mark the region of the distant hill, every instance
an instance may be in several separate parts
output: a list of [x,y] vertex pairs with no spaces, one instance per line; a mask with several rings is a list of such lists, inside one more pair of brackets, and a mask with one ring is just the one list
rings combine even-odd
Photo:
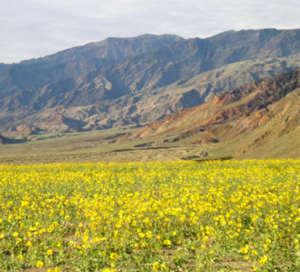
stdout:
[[221,143],[226,144],[221,149],[218,145],[218,154],[219,158],[223,154],[244,158],[250,157],[254,158],[285,157],[298,157],[300,144],[298,137],[300,126],[300,70],[285,73],[268,78],[259,80],[228,92],[216,96],[210,101],[200,106],[188,109],[181,110],[165,117],[162,121],[152,123],[140,130],[125,135],[118,141],[126,141],[135,139],[148,139],[158,137],[164,137],[169,138],[168,142],[178,142],[178,144],[183,141],[187,144],[210,144],[210,149],[212,144]]
[[199,105],[210,100],[214,95],[230,90],[261,78],[299,68],[300,40],[300,30],[286,30],[264,29],[257,30],[228,31],[206,39],[197,38],[185,40],[175,35],[144,35],[133,38],[110,38],[104,41],[66,50],[40,59],[26,61],[0,69],[0,133],[4,133],[13,127],[24,125],[45,131],[65,131],[101,129],[130,124],[143,124],[163,119],[166,115],[179,110]]

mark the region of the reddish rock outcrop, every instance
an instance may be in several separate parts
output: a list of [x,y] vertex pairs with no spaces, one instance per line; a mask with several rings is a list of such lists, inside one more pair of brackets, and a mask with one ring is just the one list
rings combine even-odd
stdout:
[[[300,88],[300,70],[293,71],[261,80],[255,82],[216,96],[209,102],[193,108],[182,110],[170,115],[166,116],[163,121],[152,123],[142,129],[135,132],[127,134],[118,140],[121,141],[135,139],[142,139],[160,136],[168,136],[176,134],[177,141],[190,137],[194,137],[187,143],[207,144],[219,142],[226,142],[254,131],[262,126],[266,125],[272,120],[272,116],[283,116],[289,107],[285,103],[280,107],[274,106],[282,101],[291,93]],[[289,124],[294,124],[290,130],[291,132],[299,123],[290,121]],[[297,120],[293,115],[285,120]],[[276,111],[283,111],[280,114]],[[285,127],[288,122],[285,121]]]
[[26,124],[11,128],[4,134],[7,135],[12,135],[10,136],[17,135],[29,135],[38,133],[39,129],[32,126],[30,126]]
[[40,128],[48,131],[65,132],[74,132],[80,130],[77,128],[80,128],[83,124],[83,122],[78,120],[63,116],[62,114],[54,113],[48,118],[42,122],[40,124]]

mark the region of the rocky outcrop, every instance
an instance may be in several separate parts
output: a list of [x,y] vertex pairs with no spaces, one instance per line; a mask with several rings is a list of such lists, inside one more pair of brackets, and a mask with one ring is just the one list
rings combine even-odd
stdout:
[[11,128],[6,132],[5,131],[5,135],[11,135],[9,136],[20,135],[30,135],[35,134],[41,131],[40,129],[33,126],[30,126],[26,124]]
[[75,132],[80,130],[80,128],[84,126],[83,122],[79,120],[72,119],[60,114],[54,113],[48,118],[47,119],[40,123],[39,127],[44,130],[54,132]]

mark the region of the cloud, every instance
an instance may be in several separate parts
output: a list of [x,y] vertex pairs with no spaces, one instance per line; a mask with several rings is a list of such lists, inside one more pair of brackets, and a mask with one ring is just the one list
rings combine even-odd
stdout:
[[213,0],[209,1],[197,0],[188,0],[184,1],[178,0],[142,0],[114,0],[108,1],[94,0],[11,0],[9,1],[0,1],[0,62],[8,63],[48,55],[64,49],[95,41],[99,41],[109,37],[131,37],[146,33],[161,34],[166,33],[177,34],[185,38],[198,37],[204,38],[228,30],[271,28],[285,29],[300,28],[299,16],[300,4],[297,0],[272,0],[251,0]]

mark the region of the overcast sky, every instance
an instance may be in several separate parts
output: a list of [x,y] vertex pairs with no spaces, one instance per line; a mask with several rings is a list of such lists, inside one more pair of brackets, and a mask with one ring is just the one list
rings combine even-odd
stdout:
[[198,37],[203,38],[228,30],[272,28],[283,29],[291,29],[300,28],[300,0],[294,0],[198,0],[112,0],[108,1],[98,0],[0,0],[0,62],[8,63],[17,62],[26,59],[41,57],[72,47],[102,40],[108,37],[131,37],[146,33],[159,34],[167,33],[180,35],[184,38]]

